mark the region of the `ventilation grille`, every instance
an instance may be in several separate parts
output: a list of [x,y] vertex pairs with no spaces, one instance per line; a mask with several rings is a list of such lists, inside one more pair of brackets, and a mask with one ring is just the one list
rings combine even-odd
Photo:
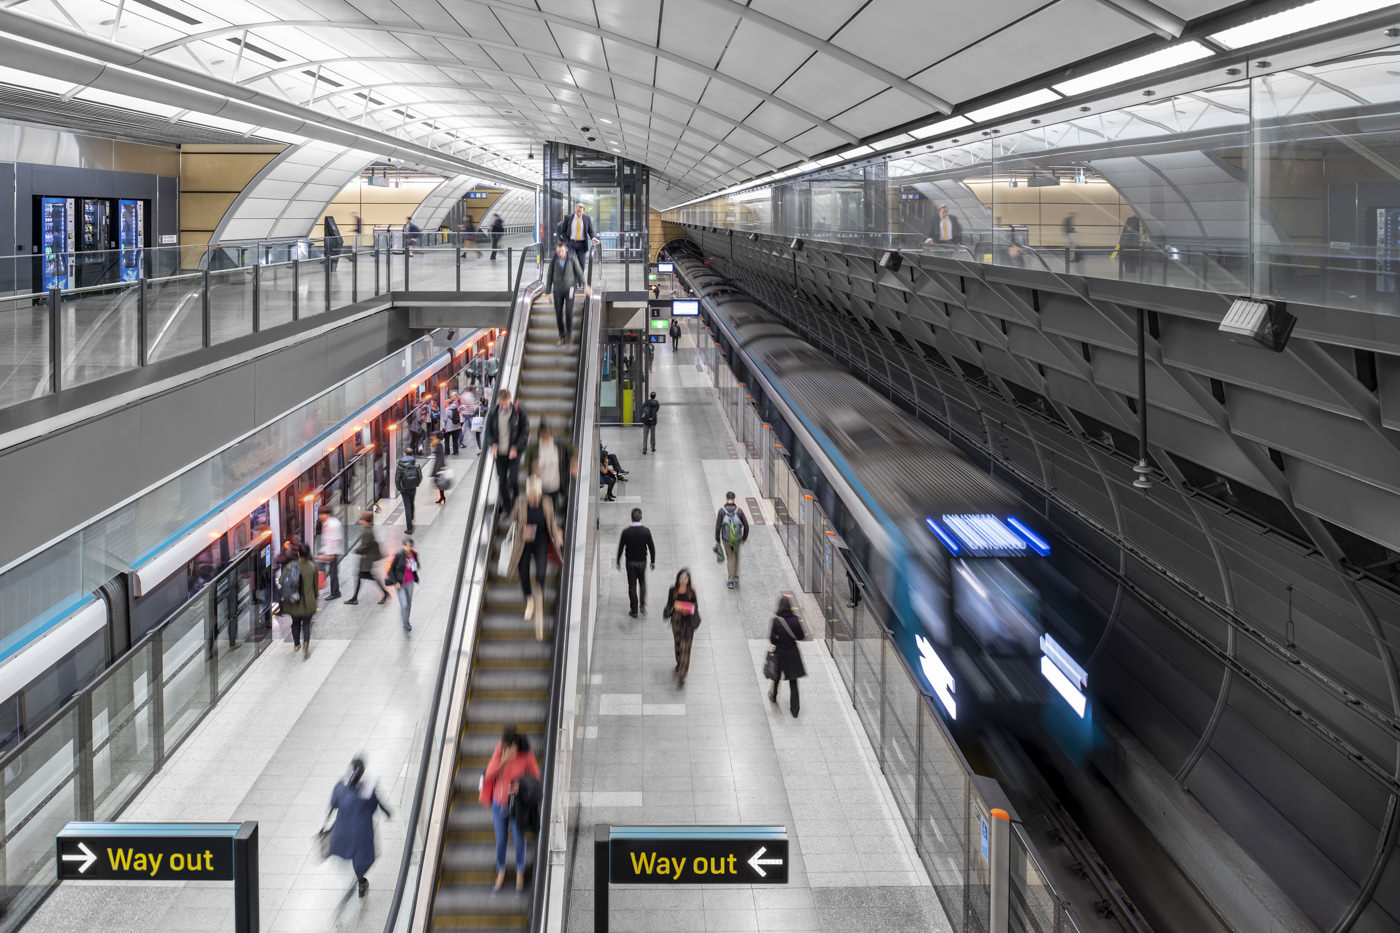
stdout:
[[75,99],[63,101],[56,96],[0,84],[0,118],[68,129],[90,135],[99,135],[137,142],[170,144],[191,143],[264,143],[277,141],[182,122],[170,123],[167,119],[141,114],[115,107]]

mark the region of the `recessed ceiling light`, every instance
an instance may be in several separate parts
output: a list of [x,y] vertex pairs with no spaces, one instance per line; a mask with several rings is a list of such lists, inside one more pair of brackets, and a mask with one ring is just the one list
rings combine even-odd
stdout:
[[613,120],[606,118],[600,118],[602,123],[609,124],[613,124]]

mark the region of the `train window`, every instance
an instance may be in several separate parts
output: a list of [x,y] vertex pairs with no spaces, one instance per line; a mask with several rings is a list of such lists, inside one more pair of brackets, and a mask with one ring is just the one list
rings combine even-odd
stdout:
[[17,742],[22,736],[20,697],[15,695],[0,703],[0,753],[5,752]]
[[26,731],[31,730],[51,716],[79,690],[90,682],[103,668],[106,658],[105,632],[99,632],[91,637],[46,673],[32,682],[23,691]]
[[188,595],[192,596],[214,579],[224,565],[223,552],[223,543],[222,539],[212,544],[193,559],[187,567]]

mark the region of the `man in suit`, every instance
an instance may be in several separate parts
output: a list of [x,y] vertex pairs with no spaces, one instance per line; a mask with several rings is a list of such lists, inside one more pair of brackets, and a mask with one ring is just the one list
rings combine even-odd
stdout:
[[585,212],[585,207],[581,203],[576,206],[574,214],[566,218],[555,228],[558,238],[568,244],[570,250],[577,258],[581,268],[586,268],[586,261],[590,241],[595,244],[601,243],[595,234],[591,219]]
[[629,616],[637,619],[639,608],[644,615],[646,606],[646,568],[649,555],[651,568],[655,570],[655,549],[651,532],[641,522],[643,513],[639,507],[631,510],[631,525],[622,532],[619,540],[616,561],[620,566],[625,554],[630,609]]
[[930,229],[928,238],[924,241],[926,245],[936,243],[944,245],[956,245],[961,243],[961,230],[959,220],[949,212],[948,204],[941,204],[938,209],[938,213]]
[[558,345],[567,344],[571,338],[575,286],[583,285],[585,298],[591,297],[591,287],[584,282],[584,273],[578,258],[571,252],[567,243],[558,242],[554,260],[549,263],[546,284],[552,293],[559,336]]
[[497,394],[495,403],[485,418],[483,443],[489,450],[497,469],[502,512],[509,513],[514,504],[518,489],[518,468],[520,455],[526,450],[529,437],[528,419],[518,404],[513,406],[510,393],[502,388]]

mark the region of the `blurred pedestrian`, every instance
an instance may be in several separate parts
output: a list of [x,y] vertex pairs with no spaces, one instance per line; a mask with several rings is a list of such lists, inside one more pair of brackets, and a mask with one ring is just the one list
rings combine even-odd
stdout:
[[330,831],[329,854],[349,861],[356,875],[359,898],[365,897],[368,889],[367,873],[376,858],[373,820],[376,810],[383,810],[386,817],[391,817],[391,813],[378,797],[375,788],[363,781],[365,762],[359,757],[352,760],[349,773],[333,789],[328,816],[336,814],[334,823]]
[[782,679],[788,679],[790,692],[790,711],[793,718],[798,718],[800,705],[797,679],[807,675],[798,643],[808,637],[793,608],[789,597],[783,596],[779,601],[770,626],[769,640],[772,654],[773,685],[769,693],[769,700],[776,705],[778,688]]
[[505,388],[496,393],[496,402],[485,417],[484,442],[495,462],[498,478],[500,503],[503,511],[509,512],[517,498],[519,458],[528,445],[529,435],[527,417],[519,405],[514,403],[510,394]]
[[[513,511],[514,543],[509,566],[517,566],[525,606],[524,617],[527,621],[533,617],[536,639],[543,639],[543,607],[544,587],[548,563],[548,546],[552,541],[557,551],[562,552],[562,536],[556,522],[552,502],[542,496],[542,485],[539,476],[532,476],[527,479],[525,496],[516,503]],[[535,587],[530,587],[530,561],[534,562]]]
[[291,617],[291,628],[294,650],[302,650],[304,659],[309,659],[312,617],[318,607],[318,570],[311,558],[310,547],[301,543],[297,548],[297,560],[284,567],[279,593],[282,611]]
[[345,552],[344,532],[342,523],[334,513],[332,505],[327,502],[322,520],[320,554],[317,561],[326,564],[329,587],[328,599],[332,600],[341,598],[340,585],[340,561]]
[[421,579],[421,565],[419,555],[414,546],[414,539],[406,534],[402,540],[401,550],[391,559],[387,574],[387,582],[396,589],[401,611],[401,620],[403,628],[406,632],[412,630],[410,619],[412,601],[417,582]]
[[380,604],[388,601],[389,595],[383,584],[376,575],[377,564],[382,560],[382,552],[373,527],[374,513],[365,509],[359,519],[360,533],[355,546],[355,551],[358,561],[358,566],[355,587],[350,599],[346,600],[346,605],[357,605],[361,583],[366,579],[373,580],[382,592]]
[[[526,737],[511,726],[506,726],[484,774],[480,792],[480,802],[491,809],[496,846],[495,859],[497,874],[493,890],[499,891],[504,884],[506,852],[511,828],[510,797],[518,791],[521,779],[527,776],[540,780],[540,769]],[[525,869],[525,834],[516,826],[515,842],[516,891],[523,890]]]
[[681,569],[677,575],[675,583],[669,590],[663,616],[670,620],[673,634],[676,665],[677,687],[683,687],[688,674],[694,633],[700,623],[697,598],[688,569]]

